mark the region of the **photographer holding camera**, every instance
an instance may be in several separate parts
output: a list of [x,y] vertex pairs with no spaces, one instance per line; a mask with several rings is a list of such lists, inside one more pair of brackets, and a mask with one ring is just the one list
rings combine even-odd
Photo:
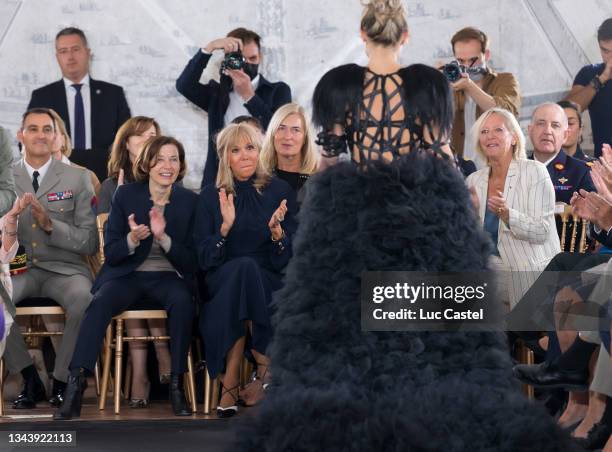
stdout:
[[[189,62],[176,82],[176,89],[190,101],[208,113],[208,152],[201,187],[216,181],[218,158],[214,141],[215,135],[226,125],[231,123],[234,118],[245,115],[257,118],[266,129],[273,114],[278,108],[292,100],[290,87],[284,82],[270,82],[258,72],[261,59],[261,37],[255,32],[240,27],[229,32],[227,37],[211,41],[198,52]],[[215,50],[223,50],[225,55],[221,68],[220,81],[211,80],[206,84],[199,83],[201,76]]]
[[518,83],[514,76],[510,73],[495,73],[488,65],[490,54],[488,36],[483,32],[473,27],[467,27],[460,30],[452,37],[451,42],[456,61],[443,67],[442,71],[447,77],[454,91],[454,100],[455,110],[451,145],[457,156],[474,161],[478,169],[482,168],[485,163],[476,151],[476,143],[472,143],[470,129],[483,112],[494,107],[504,108],[517,116],[520,108],[520,95]]

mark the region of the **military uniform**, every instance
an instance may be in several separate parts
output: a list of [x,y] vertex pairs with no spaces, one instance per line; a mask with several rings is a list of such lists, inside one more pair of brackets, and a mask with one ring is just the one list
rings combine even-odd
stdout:
[[584,152],[579,144],[578,143],[575,153],[572,157],[579,160],[586,162],[588,166],[592,166],[592,161],[593,163],[596,159],[584,153]]
[[[555,192],[556,202],[569,204],[573,194],[581,189],[588,191],[595,191],[590,174],[590,163],[579,159],[568,156],[562,149],[557,156],[547,164],[547,168],[552,181]],[[570,217],[567,223],[566,230],[566,240],[562,247],[564,251],[570,251],[571,247],[573,231],[573,219]],[[582,231],[582,226],[580,223],[576,229],[576,235],[574,241],[574,251],[579,251],[579,244]],[[562,229],[562,222],[558,216],[556,220],[558,233],[561,239]]]
[[[48,233],[41,229],[32,215],[31,208],[26,208],[19,217],[18,240],[25,250],[27,270],[13,274],[13,303],[6,304],[8,311],[14,314],[16,305],[24,299],[32,297],[50,297],[66,310],[66,322],[53,373],[55,379],[66,382],[68,375],[68,367],[84,312],[91,300],[92,276],[83,258],[96,252],[98,245],[96,222],[91,203],[94,193],[90,177],[86,171],[52,160],[35,195],[52,220],[52,232]],[[19,328],[14,323],[7,341],[7,347],[4,357],[10,371],[15,374],[32,363]],[[34,193],[32,180],[22,160],[12,168],[18,196],[27,192]]]
[[555,192],[556,202],[563,202],[568,205],[573,194],[581,189],[588,191],[595,191],[590,175],[590,166],[584,161],[568,156],[562,149],[555,158],[547,164],[547,168],[554,186]]

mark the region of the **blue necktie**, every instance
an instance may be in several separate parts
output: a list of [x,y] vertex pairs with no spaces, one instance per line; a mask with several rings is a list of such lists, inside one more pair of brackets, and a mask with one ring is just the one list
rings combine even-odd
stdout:
[[82,84],[72,84],[76,91],[75,101],[74,116],[75,123],[74,126],[74,148],[82,150],[86,149],[85,138],[85,117],[83,100],[81,92]]

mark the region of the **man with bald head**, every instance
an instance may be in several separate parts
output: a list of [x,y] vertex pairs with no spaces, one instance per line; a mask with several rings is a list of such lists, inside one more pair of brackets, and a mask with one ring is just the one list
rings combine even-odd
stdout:
[[531,123],[528,128],[528,133],[534,149],[533,158],[547,166],[555,191],[556,201],[568,204],[574,192],[584,189],[588,191],[595,191],[590,175],[590,167],[584,162],[569,156],[563,151],[562,147],[568,135],[568,120],[564,111],[559,105],[552,103],[545,103],[537,106],[532,115]]

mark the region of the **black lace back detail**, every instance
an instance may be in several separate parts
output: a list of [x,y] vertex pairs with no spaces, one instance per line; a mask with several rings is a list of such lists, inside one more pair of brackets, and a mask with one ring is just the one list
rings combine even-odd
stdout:
[[[361,98],[349,104],[343,126],[345,134],[339,135],[337,130],[325,130],[318,134],[317,144],[322,145],[326,157],[333,157],[348,152],[356,163],[363,165],[373,161],[392,161],[413,150],[427,150],[446,157],[440,148],[442,143],[436,142],[431,144],[423,142],[423,127],[417,121],[406,100],[404,82],[399,72],[381,75],[366,69],[364,78]],[[434,136],[432,130],[429,135]]]
[[398,73],[383,75],[376,74],[368,70],[365,76],[362,99],[348,113],[346,123],[346,131],[348,146],[352,151],[353,159],[358,162],[381,159],[392,160],[402,154],[409,152],[413,144],[409,123],[408,113],[403,92],[402,81]]

